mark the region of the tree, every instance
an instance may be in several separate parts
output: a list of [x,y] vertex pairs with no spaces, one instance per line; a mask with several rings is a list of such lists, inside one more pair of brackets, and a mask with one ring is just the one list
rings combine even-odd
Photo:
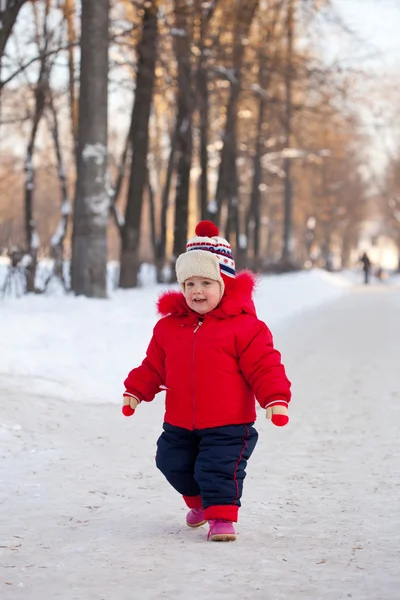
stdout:
[[190,6],[185,0],[175,0],[174,4],[175,24],[174,36],[176,57],[178,69],[177,114],[175,131],[176,143],[177,179],[175,201],[175,211],[173,259],[185,251],[187,236],[190,177],[193,155],[192,124],[194,99],[193,90],[191,55],[190,48],[193,36],[193,17]]
[[[45,49],[43,49],[41,64],[38,80],[34,91],[35,105],[30,139],[27,148],[25,164],[26,179],[25,182],[25,220],[26,242],[26,249],[31,259],[27,273],[27,292],[33,292],[35,287],[35,278],[37,258],[37,253],[39,246],[39,240],[33,215],[34,172],[33,159],[34,149],[39,125],[45,109],[46,97],[48,94],[49,68],[45,56]],[[45,45],[48,43],[44,35]],[[47,20],[47,14],[45,20],[45,25]]]
[[[360,127],[350,125],[352,111],[348,99],[356,83],[337,63],[327,67],[320,36],[315,34],[322,19],[334,18],[329,0],[250,0],[243,2],[228,0],[165,0],[111,0],[109,34],[94,40],[85,14],[93,4],[74,0],[48,0],[50,8],[47,46],[41,42],[44,32],[34,24],[42,18],[45,2],[37,2],[26,8],[27,22],[14,29],[14,51],[4,56],[0,122],[2,151],[29,147],[35,116],[34,91],[39,80],[42,59],[50,75],[43,114],[50,126],[46,131],[40,126],[34,148],[35,190],[27,194],[40,238],[40,252],[56,251],[61,263],[64,239],[67,252],[70,246],[67,206],[75,185],[75,169],[79,161],[73,240],[73,265],[76,277],[82,268],[79,293],[89,293],[82,282],[105,274],[106,205],[117,223],[108,227],[109,258],[121,257],[121,286],[136,286],[139,261],[155,258],[160,279],[169,260],[184,250],[189,231],[200,216],[218,220],[222,234],[232,239],[238,266],[283,269],[282,252],[289,253],[287,264],[303,265],[310,253],[306,228],[310,218],[315,220],[313,247],[331,246],[335,253],[341,244],[347,257],[356,242],[357,221],[362,213],[364,190],[360,169],[363,145],[355,142]],[[99,89],[107,42],[110,56],[109,94],[119,104],[115,119],[111,119],[108,200],[103,180],[106,160],[104,118],[105,78]],[[82,53],[81,94],[79,99],[75,45],[80,33],[75,12],[83,6],[82,51],[92,41],[102,61],[102,68]],[[8,230],[15,239],[24,219],[22,191],[10,212],[8,205],[14,195],[8,190],[0,199],[0,219],[5,212],[12,215],[17,227]],[[47,190],[42,178],[49,167],[55,173]],[[63,195],[61,220],[54,217],[59,211],[59,186]],[[8,181],[17,176],[15,165],[5,173]],[[121,129],[122,118],[126,117],[126,132]],[[135,99],[129,109],[128,95]],[[59,220],[58,235],[52,236]],[[76,138],[80,119],[79,145]],[[60,187],[55,175],[58,166]]]
[[0,62],[4,52],[5,48],[15,23],[20,10],[27,0],[0,0]]
[[381,210],[381,214],[383,218],[386,231],[394,240],[398,249],[398,270],[400,273],[400,151],[398,150],[396,154],[391,156],[387,165],[382,188]]
[[215,1],[207,4],[200,1],[199,11],[200,17],[198,51],[199,53],[197,65],[196,86],[196,97],[198,106],[199,124],[199,135],[200,139],[199,148],[200,175],[199,196],[199,200],[201,219],[203,220],[207,218],[208,196],[208,147],[209,125],[209,102],[208,81],[207,58],[207,33],[210,21],[215,11],[218,0],[213,0]]
[[228,219],[225,234],[229,240],[231,231],[237,220],[237,190],[238,182],[236,165],[237,151],[237,116],[242,77],[242,68],[245,45],[253,18],[260,0],[250,0],[244,3],[238,3],[232,35],[233,48],[232,53],[232,69],[228,75],[230,82],[230,92],[226,110],[226,122],[221,153],[221,159],[216,193],[217,211],[216,215],[210,214],[210,218],[216,221],[217,225],[220,225],[221,211],[224,202],[228,207]]
[[79,123],[77,161],[77,179],[74,212],[72,267],[72,288],[75,293],[98,298],[106,297],[107,229],[109,210],[109,197],[106,187],[107,147],[107,107],[109,0],[86,0],[82,4],[81,62],[79,108]]
[[62,6],[64,19],[66,23],[68,44],[68,59],[69,81],[69,92],[70,102],[71,120],[72,134],[75,146],[76,148],[77,140],[78,116],[78,107],[76,95],[75,76],[75,64],[74,47],[76,43],[75,22],[74,24],[75,10],[75,0],[64,0],[64,4]]
[[[293,48],[294,26],[295,0],[288,0],[286,31],[287,43],[286,63],[284,79],[285,83],[285,106],[284,129],[285,144],[286,148],[290,148],[292,139],[293,89],[292,85],[293,77]],[[285,175],[284,182],[284,225],[283,240],[282,261],[285,266],[291,261],[291,252],[290,245],[292,218],[292,190],[291,167],[291,157],[284,158],[284,171]]]
[[149,141],[149,125],[150,111],[152,103],[157,49],[157,20],[158,12],[156,0],[152,0],[146,3],[143,11],[142,36],[138,46],[138,62],[134,105],[130,130],[130,142],[132,149],[132,156],[129,187],[124,224],[122,228],[122,243],[120,281],[120,287],[125,288],[136,287],[139,264],[139,252],[141,221],[144,191],[148,178],[147,158]]

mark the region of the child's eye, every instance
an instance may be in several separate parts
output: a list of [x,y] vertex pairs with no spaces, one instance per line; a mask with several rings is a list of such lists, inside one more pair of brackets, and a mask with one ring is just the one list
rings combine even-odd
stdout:
[[203,281],[203,285],[207,286],[211,284],[210,283],[209,281]]
[[186,285],[186,287],[192,287],[193,286],[193,282],[187,282]]

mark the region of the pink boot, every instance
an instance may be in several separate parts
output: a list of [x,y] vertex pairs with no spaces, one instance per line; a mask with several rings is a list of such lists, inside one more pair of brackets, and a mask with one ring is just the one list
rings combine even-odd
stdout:
[[236,541],[236,533],[232,523],[233,522],[220,519],[214,519],[209,521],[210,529],[208,535],[208,539],[211,539],[213,541]]
[[202,508],[192,508],[187,514],[186,518],[186,522],[189,527],[195,528],[199,527],[203,525],[207,522],[204,518],[204,509]]

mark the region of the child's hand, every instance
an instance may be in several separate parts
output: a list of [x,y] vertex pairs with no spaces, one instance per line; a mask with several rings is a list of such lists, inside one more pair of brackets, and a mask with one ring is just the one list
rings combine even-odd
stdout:
[[130,416],[134,414],[136,408],[139,403],[139,401],[135,398],[136,397],[123,395],[123,400],[122,413],[126,416]]
[[283,401],[277,401],[277,402],[268,406],[266,410],[266,418],[271,420],[274,425],[279,426],[283,426],[287,424],[289,420],[288,413],[287,403]]

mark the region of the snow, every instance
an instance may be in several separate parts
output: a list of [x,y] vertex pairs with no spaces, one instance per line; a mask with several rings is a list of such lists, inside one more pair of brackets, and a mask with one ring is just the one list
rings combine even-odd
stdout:
[[40,246],[40,239],[38,234],[36,230],[35,229],[32,233],[31,240],[31,248],[34,249],[38,249]]
[[110,200],[108,193],[106,191],[102,191],[101,193],[86,197],[85,198],[85,203],[88,208],[92,214],[98,217],[107,217],[109,212]]
[[95,143],[93,144],[86,144],[83,149],[82,154],[84,160],[94,159],[95,165],[103,165],[105,158],[107,155],[107,149],[105,145],[100,143]]
[[[0,343],[0,351],[2,358],[1,376],[13,390],[24,391],[27,387],[36,394],[43,393],[67,400],[85,396],[85,402],[119,402],[119,392],[128,369],[142,360],[157,319],[155,308],[156,299],[165,286],[151,285],[140,289],[116,292],[109,301],[87,299],[83,297],[59,297],[25,296],[17,302],[6,298],[1,306],[2,332]],[[296,311],[314,306],[335,295],[342,293],[348,284],[344,280],[337,286],[336,279],[317,271],[288,276],[274,276],[262,279],[257,290],[259,315],[272,327]],[[335,284],[332,290],[332,278]]]
[[398,503],[400,451],[400,383],[398,375],[398,346],[400,335],[400,282],[360,286],[362,276],[339,275],[316,271],[262,278],[256,292],[257,310],[273,331],[277,347],[281,350],[294,390],[289,427],[276,429],[258,413],[259,443],[249,464],[236,543],[227,544],[206,543],[206,528],[191,530],[184,525],[185,507],[154,465],[155,444],[162,427],[163,393],[151,404],[140,406],[131,419],[122,418],[119,407],[123,378],[142,358],[156,320],[154,303],[163,286],[149,285],[141,289],[114,292],[109,300],[29,295],[19,299],[6,298],[0,305],[0,596],[1,600],[54,598],[64,600],[136,600],[226,598],[289,600],[313,599],[394,600],[398,598],[400,521]]
[[251,84],[250,87],[250,89],[261,96],[267,100],[269,99],[269,96],[264,89],[262,89],[260,85],[256,84]]
[[63,216],[67,216],[71,214],[71,205],[68,199],[64,199],[62,203],[61,210],[61,215]]
[[227,68],[221,65],[218,65],[214,67],[215,72],[225,77],[233,84],[237,83],[236,73],[234,69]]
[[186,32],[184,29],[176,28],[172,28],[171,31],[171,35],[178,37],[186,37]]
[[217,214],[218,210],[218,204],[216,199],[212,199],[214,200],[210,201],[207,207],[208,212],[211,214]]
[[55,233],[51,238],[50,244],[54,247],[58,245],[60,243],[64,236],[66,231],[66,227],[67,223],[65,219],[63,219],[59,221],[56,232]]

